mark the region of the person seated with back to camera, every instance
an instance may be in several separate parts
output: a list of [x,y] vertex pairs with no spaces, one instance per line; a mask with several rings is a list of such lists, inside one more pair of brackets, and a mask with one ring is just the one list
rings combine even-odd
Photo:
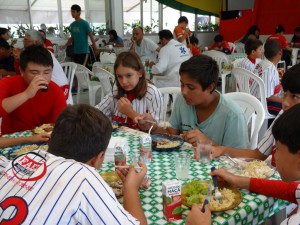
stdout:
[[[277,115],[282,108],[282,103],[281,99],[279,95],[281,92],[281,86],[279,78],[280,77],[277,69],[277,65],[281,58],[282,54],[282,50],[278,41],[273,39],[266,42],[264,46],[264,51],[265,59],[260,62],[254,73],[258,75],[263,81],[265,85],[265,92],[269,114]],[[253,82],[250,88],[250,93],[260,99],[259,87],[258,82]]]
[[105,96],[104,98],[96,107],[112,120],[120,124],[124,124],[127,126],[134,128],[138,128],[140,126],[134,120],[134,118],[147,112],[154,117],[157,121],[161,121],[163,109],[162,96],[159,90],[152,84],[146,80],[144,68],[139,57],[135,52],[130,51],[128,52],[123,52],[119,54],[114,65],[115,77],[116,86],[114,85],[112,92]]
[[[117,168],[116,170],[123,183],[123,206],[118,202],[113,191],[99,174],[99,169],[102,165],[107,147],[111,136],[112,128],[111,123],[105,115],[90,105],[74,105],[66,108],[56,120],[49,144],[48,152],[38,149],[20,156],[13,160],[8,160],[4,156],[0,156],[0,179],[0,199],[7,204],[2,209],[1,218],[5,218],[13,224],[16,218],[24,224],[128,224],[137,224],[146,225],[147,221],[141,205],[138,190],[147,172],[147,167],[139,161],[138,165],[142,168],[140,172],[136,172],[133,165],[129,165],[129,171]],[[17,206],[22,212],[13,213]]]
[[[222,145],[234,147],[247,147],[249,142],[248,137],[248,131],[245,117],[240,107],[235,102],[219,92],[215,90],[219,75],[219,69],[215,60],[208,56],[204,55],[197,55],[182,63],[179,71],[181,86],[181,94],[177,96],[169,121],[171,126],[166,129],[156,126],[152,130],[153,133],[166,133],[174,135],[182,134],[182,138],[187,142],[191,143],[195,147],[198,141],[210,141],[214,145]],[[140,128],[144,130],[148,130],[151,124],[142,120],[146,118],[153,121],[153,117],[148,113],[134,119],[140,122]]]
[[115,47],[124,47],[124,43],[121,37],[118,36],[116,31],[114,30],[111,30],[108,32],[109,38],[108,42],[107,42],[104,40],[101,41],[105,44],[103,45],[111,45]]
[[261,58],[263,54],[263,45],[261,41],[257,39],[248,39],[245,44],[245,51],[247,55],[247,58],[242,59],[238,64],[238,67],[245,69],[253,73],[254,73],[254,71],[260,69],[256,67],[258,67],[260,62],[261,62]]
[[[168,30],[163,30],[159,32],[159,39],[162,47],[159,52],[158,58],[158,62],[154,65],[150,62],[151,69],[151,73],[158,76],[162,76],[165,78],[156,81],[155,86],[159,88],[164,87],[177,87],[180,85],[179,78],[179,67],[181,63],[187,60],[191,57],[189,49],[181,43],[173,39],[173,34]],[[177,67],[177,71],[175,71],[176,69]]]
[[291,47],[298,48],[300,47],[300,27],[296,27],[294,31],[294,34],[292,38],[290,43]]
[[2,134],[7,134],[22,131],[29,130],[46,123],[54,123],[58,115],[66,106],[66,100],[62,91],[51,79],[53,66],[53,61],[50,52],[41,45],[37,46],[34,45],[26,48],[20,55],[20,66],[21,76],[6,77],[0,81],[0,117],[2,117],[1,130]]
[[221,35],[216,35],[214,38],[214,39],[213,43],[209,46],[209,50],[214,50],[224,52],[226,54],[231,54],[231,48],[228,42],[224,40],[223,36]]
[[259,30],[258,26],[254,25],[252,26],[251,26],[245,35],[239,39],[234,42],[240,42],[244,44],[245,44],[247,40],[252,39],[252,40],[259,39],[260,29]]

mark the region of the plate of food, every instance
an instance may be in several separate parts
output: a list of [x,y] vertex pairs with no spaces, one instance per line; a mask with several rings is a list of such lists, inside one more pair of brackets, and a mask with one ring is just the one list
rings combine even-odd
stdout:
[[151,135],[152,141],[152,149],[158,151],[168,151],[178,149],[184,142],[185,141],[178,136],[174,136],[166,134],[153,134]]
[[30,145],[25,145],[15,151],[13,151],[10,155],[11,157],[15,157],[38,149],[46,151],[48,150],[48,145],[39,145],[41,146],[34,144]]
[[[235,188],[224,182],[219,182],[219,190],[222,195],[222,203],[214,199],[214,189],[210,199],[209,205],[212,212],[220,212],[235,208],[237,206],[241,203],[242,199],[242,194]],[[207,194],[209,183],[213,181],[205,180],[192,180],[182,186],[182,204],[190,209],[193,204],[198,204],[201,209]]]
[[102,172],[100,173],[101,177],[105,180],[112,189],[117,198],[122,198],[123,196],[123,184],[121,180],[115,171],[112,171],[108,172]]
[[54,126],[54,125],[50,123],[48,124],[44,124],[40,126],[34,128],[32,131],[34,134],[38,134],[47,133],[51,134],[53,130]]
[[225,169],[225,170],[234,174],[244,176],[256,178],[261,178],[265,179],[270,177],[273,176],[276,171],[272,168],[264,161],[256,159],[250,158],[234,158],[234,161],[238,164],[236,164],[231,161],[226,157],[221,157],[222,162],[221,163],[219,167]]

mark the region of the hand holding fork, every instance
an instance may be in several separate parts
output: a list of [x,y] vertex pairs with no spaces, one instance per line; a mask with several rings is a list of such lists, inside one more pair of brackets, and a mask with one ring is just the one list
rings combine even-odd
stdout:
[[[219,200],[220,203],[222,203],[222,196],[219,190],[218,189],[218,185],[217,176],[212,176],[213,181],[215,189],[215,200]],[[212,167],[211,169],[212,173],[216,168],[214,167]]]

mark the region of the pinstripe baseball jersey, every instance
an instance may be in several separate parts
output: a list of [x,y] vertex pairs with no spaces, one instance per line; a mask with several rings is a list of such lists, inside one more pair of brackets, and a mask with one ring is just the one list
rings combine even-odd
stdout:
[[139,221],[134,218],[127,212],[123,208],[118,202],[112,190],[105,182],[94,168],[82,163],[69,159],[65,159],[40,150],[37,150],[18,157],[13,162],[0,155],[0,202],[1,206],[0,215],[0,223],[5,221],[11,224],[65,224],[139,224]]
[[261,61],[260,59],[256,59],[255,62],[256,63],[251,62],[248,58],[249,57],[245,58],[239,63],[239,67],[247,70],[253,73],[258,63],[262,62]]
[[276,120],[283,114],[283,110],[281,110],[272,123],[266,132],[263,137],[258,144],[257,148],[263,155],[267,156],[271,155],[272,151],[272,147],[275,146],[275,141],[274,137],[272,133],[272,128]]
[[[281,88],[279,79],[279,75],[277,69],[273,63],[266,59],[260,63],[261,67],[261,71],[255,70],[254,73],[258,75],[264,82],[265,86],[265,90],[266,98],[268,98],[271,96],[276,95],[280,92]],[[253,82],[250,88],[250,93],[258,98],[260,98],[259,87],[257,83],[258,82]]]
[[[161,121],[162,117],[163,108],[162,100],[162,96],[159,90],[153,85],[148,83],[148,87],[146,93],[142,99],[138,100],[139,99],[134,99],[132,102],[132,107],[134,111],[140,114],[146,113],[147,112],[152,115],[152,116],[157,122]],[[125,121],[127,116],[119,112],[117,108],[117,104],[118,100],[117,99],[113,97],[117,94],[117,90],[115,86],[113,92],[114,93],[110,93],[104,97],[104,99],[95,107],[97,108],[105,114],[108,118],[112,119],[113,117],[114,116],[124,118]]]

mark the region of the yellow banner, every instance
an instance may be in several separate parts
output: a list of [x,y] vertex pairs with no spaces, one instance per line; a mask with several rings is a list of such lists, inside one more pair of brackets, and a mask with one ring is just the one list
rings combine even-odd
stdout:
[[[210,12],[215,14],[219,14],[221,10],[226,10],[226,0],[176,0],[177,2],[193,7],[201,10]],[[223,3],[223,7],[222,5]]]

